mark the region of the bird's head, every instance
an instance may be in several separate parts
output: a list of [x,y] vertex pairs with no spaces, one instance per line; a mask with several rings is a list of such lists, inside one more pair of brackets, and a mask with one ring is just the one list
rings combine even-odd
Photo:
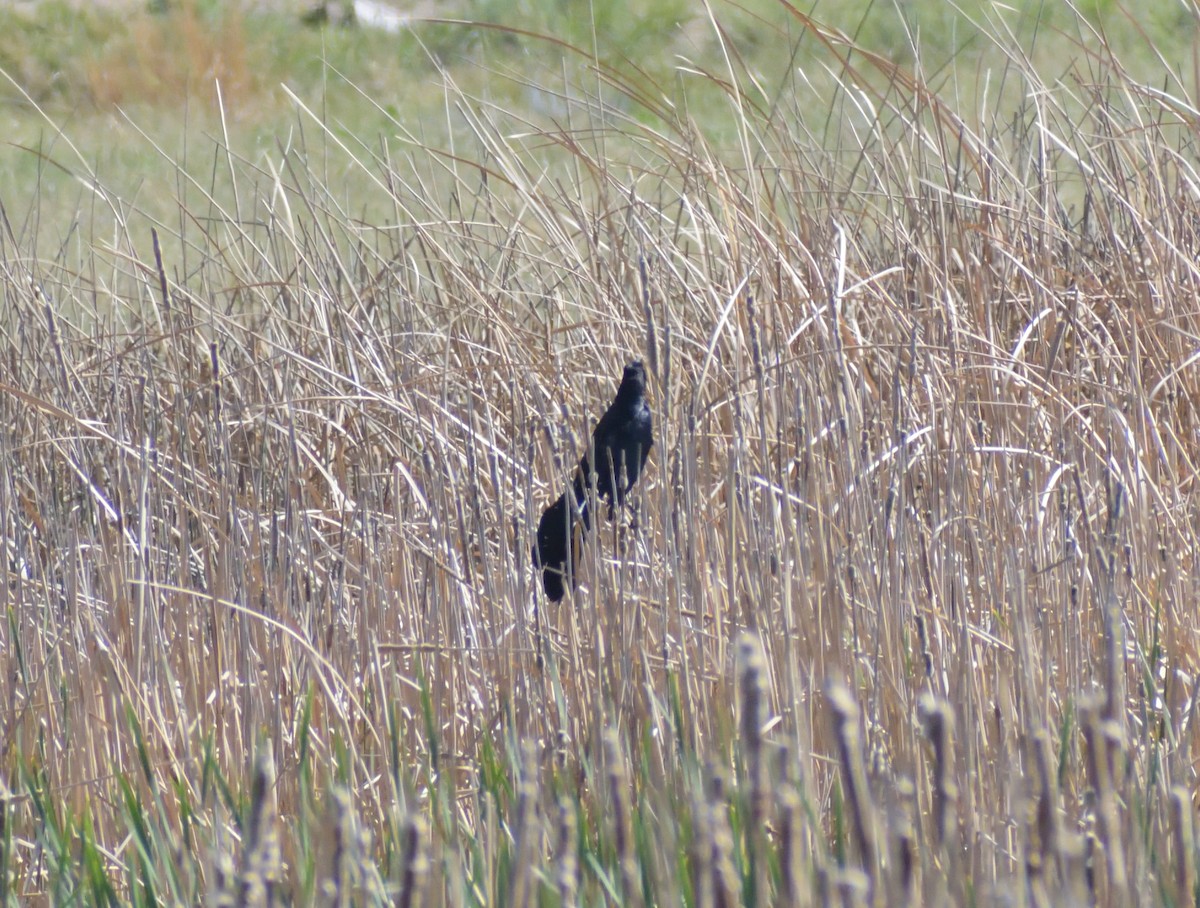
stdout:
[[645,392],[645,371],[643,361],[636,360],[625,366],[621,383],[617,395],[619,401],[639,399]]

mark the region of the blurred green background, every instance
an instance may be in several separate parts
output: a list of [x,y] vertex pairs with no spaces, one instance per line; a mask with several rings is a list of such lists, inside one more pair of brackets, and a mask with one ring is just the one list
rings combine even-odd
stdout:
[[[1087,74],[1089,55],[1111,53],[1146,88],[1186,98],[1197,96],[1196,12],[1176,0],[1145,2],[1131,12],[1114,0],[1086,0],[1079,19],[1064,2],[948,3],[943,0],[818,0],[800,7],[772,0],[701,4],[683,0],[491,0],[373,4],[411,18],[399,29],[371,27],[365,14],[357,24],[319,24],[311,6],[282,0],[78,3],[61,0],[23,0],[0,7],[0,110],[7,144],[0,159],[1,200],[12,229],[41,243],[66,243],[119,227],[123,216],[178,217],[179,201],[191,209],[197,187],[219,197],[224,151],[269,175],[267,161],[303,145],[308,155],[343,144],[360,160],[430,147],[471,154],[472,127],[459,108],[465,97],[480,112],[538,129],[580,125],[577,99],[601,100],[623,114],[650,125],[664,110],[688,120],[717,140],[733,126],[721,84],[735,71],[741,88],[765,107],[804,90],[817,96],[810,109],[829,119],[828,93],[850,80],[804,22],[808,15],[921,78],[961,114],[990,122],[998,106],[1023,104],[1023,87],[1006,82],[1008,60],[1022,56],[1032,59],[1046,84]],[[378,193],[343,149],[323,163],[327,188],[345,192],[345,208],[368,220],[387,217]],[[646,105],[631,104],[629,91],[611,91],[605,79],[621,80],[645,95]],[[980,31],[1010,37],[1004,46]]]

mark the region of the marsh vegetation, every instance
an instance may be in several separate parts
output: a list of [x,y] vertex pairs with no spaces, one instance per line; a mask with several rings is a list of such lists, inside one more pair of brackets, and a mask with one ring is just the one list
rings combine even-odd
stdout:
[[[138,59],[109,20],[88,19],[120,53],[84,94],[32,54],[6,94],[20,142],[7,148],[0,261],[0,521],[4,706],[0,713],[0,896],[5,903],[670,904],[1186,905],[1196,902],[1197,517],[1200,197],[1197,76],[1190,65],[1196,11],[1117,32],[1112,11],[1054,8],[1044,21],[998,6],[946,21],[918,2],[904,21],[873,7],[842,29],[783,2],[664,19],[652,61],[546,22],[414,25],[407,80],[371,77],[369,53],[338,32],[296,35],[304,65],[280,79],[263,47],[286,27],[249,10],[234,19],[195,5],[126,23],[242,65],[243,81],[182,78],[165,97],[115,78]],[[550,607],[529,558],[539,516],[577,462],[623,364],[643,358],[654,419],[655,452],[630,495],[638,520],[598,521],[582,552],[577,591]],[[639,5],[603,6],[617,30]]]

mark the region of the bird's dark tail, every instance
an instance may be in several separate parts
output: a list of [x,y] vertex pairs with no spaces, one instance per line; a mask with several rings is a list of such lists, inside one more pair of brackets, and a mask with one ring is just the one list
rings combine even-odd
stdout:
[[[579,507],[571,509],[568,492],[564,492],[557,500],[544,511],[538,526],[536,543],[533,554],[534,567],[542,571],[542,583],[547,597],[554,602],[560,601],[565,595],[568,581],[573,589],[584,535],[586,531],[586,497]],[[580,511],[585,520],[581,522],[576,516],[575,510]]]

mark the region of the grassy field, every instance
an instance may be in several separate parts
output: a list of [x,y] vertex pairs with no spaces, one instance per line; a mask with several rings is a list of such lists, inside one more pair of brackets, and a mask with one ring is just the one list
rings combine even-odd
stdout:
[[[0,904],[654,905],[1195,905],[1200,487],[1199,11],[1171,3],[947,7],[942,4],[529,3],[464,5],[474,24],[425,22],[400,35],[301,27],[289,15],[215,3],[117,15],[52,3],[0,12],[6,150],[0,158],[0,532],[4,618],[0,626]],[[627,360],[646,360],[658,442],[630,508],[587,539],[578,592],[557,608],[542,600],[529,555],[539,514],[561,491]]]

